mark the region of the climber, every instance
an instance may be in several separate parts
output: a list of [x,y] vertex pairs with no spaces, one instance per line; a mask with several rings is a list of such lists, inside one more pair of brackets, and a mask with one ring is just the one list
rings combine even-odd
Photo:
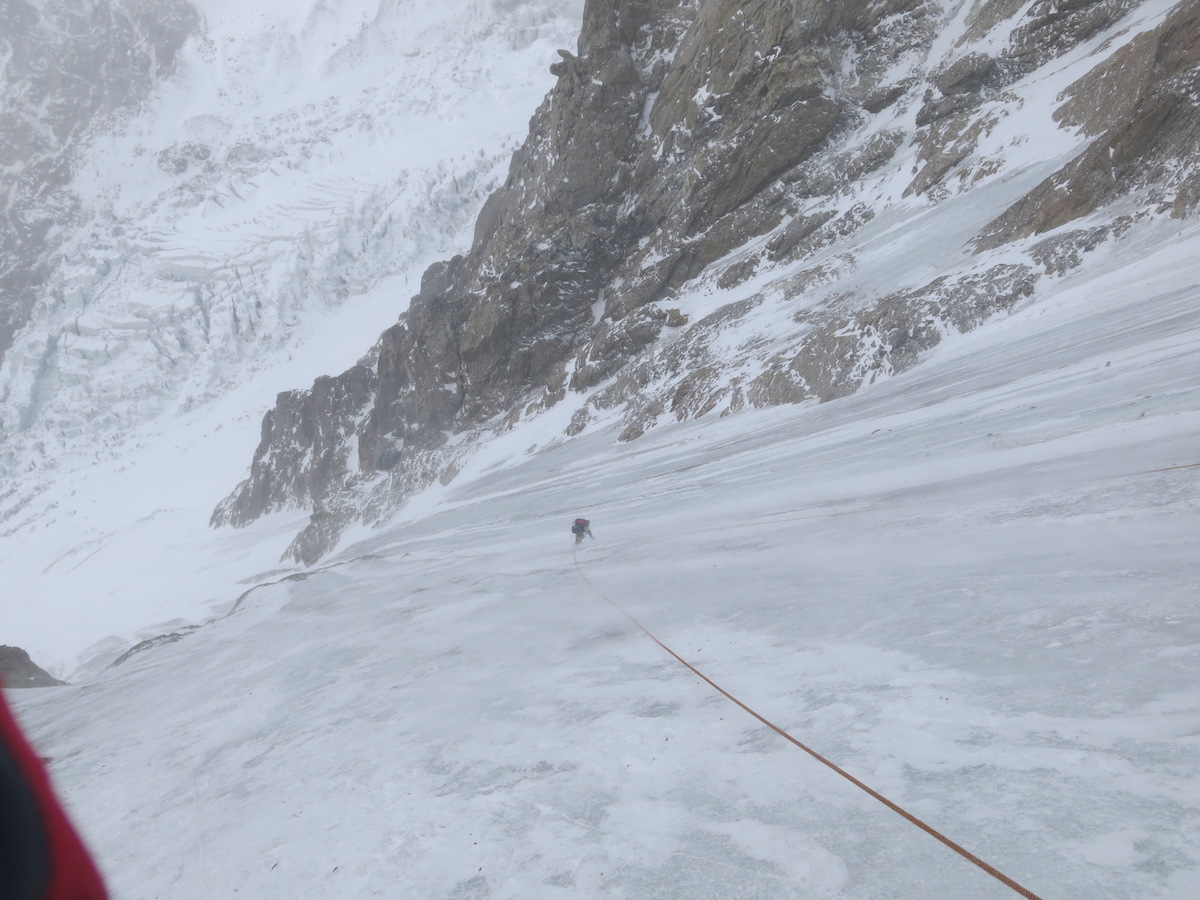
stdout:
[[590,524],[589,520],[582,518],[577,518],[574,522],[571,528],[571,532],[575,535],[575,543],[578,544],[582,541],[585,535],[593,539],[595,538],[590,529]]
[[22,735],[4,700],[0,694],[0,887],[4,900],[105,900],[107,895],[99,873],[55,796],[44,765]]

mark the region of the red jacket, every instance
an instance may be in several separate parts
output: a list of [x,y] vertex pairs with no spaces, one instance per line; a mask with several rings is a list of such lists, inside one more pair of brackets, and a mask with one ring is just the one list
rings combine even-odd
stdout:
[[96,867],[58,802],[43,764],[24,738],[0,693],[0,895],[7,900],[106,900],[107,893]]

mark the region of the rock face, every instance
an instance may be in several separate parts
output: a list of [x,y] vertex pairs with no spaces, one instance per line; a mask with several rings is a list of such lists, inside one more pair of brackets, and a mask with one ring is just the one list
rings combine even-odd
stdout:
[[1200,204],[1200,144],[1198,140],[1200,113],[1200,11],[1194,4],[1181,4],[1157,27],[1139,35],[1066,90],[1066,101],[1054,115],[1059,122],[1094,137],[1082,154],[1042,183],[982,231],[976,245],[983,250],[1054,229],[1092,213],[1137,188],[1154,190],[1179,218]]
[[[568,436],[605,422],[631,440],[658,422],[773,404],[831,400],[912,367],[947,334],[965,331],[1037,294],[1039,280],[1058,277],[1162,207],[1182,217],[1197,206],[1197,10],[1184,1],[1159,18],[1134,0],[986,0],[948,9],[920,0],[590,0],[576,52],[560,51],[556,85],[537,111],[504,185],[484,206],[469,253],[431,267],[405,315],[354,368],[302,392],[286,392],[266,418],[249,477],[214,511],[213,524],[241,525],[274,510],[309,505],[313,520],[288,553],[307,564],[329,550],[347,521],[383,519],[417,489],[452,477],[477,442],[561,403],[574,407]],[[1046,98],[1041,73],[1071,74],[1058,98]],[[921,222],[953,221],[936,233],[923,240]],[[1096,220],[1074,233],[1061,230],[1086,215]],[[1018,149],[1035,140],[1047,146],[1042,156]]]
[[7,688],[31,688],[63,685],[65,683],[54,678],[32,662],[28,653],[20,648],[9,646],[0,646],[0,684]]

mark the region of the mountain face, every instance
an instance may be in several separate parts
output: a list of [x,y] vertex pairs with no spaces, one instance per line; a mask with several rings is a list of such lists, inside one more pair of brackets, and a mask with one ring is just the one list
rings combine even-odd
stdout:
[[557,415],[566,438],[613,423],[629,441],[660,421],[724,414],[749,406],[831,400],[913,367],[940,340],[1052,292],[1056,282],[1152,222],[1193,215],[1200,200],[1196,88],[1200,85],[1200,13],[1193,4],[1124,0],[992,0],[942,5],[917,0],[633,2],[587,2],[576,54],[560,50],[556,84],[537,111],[505,181],[482,208],[469,252],[428,268],[405,316],[350,370],[281,396],[265,419],[249,477],[214,511],[213,524],[242,525],[275,510],[310,505],[313,517],[288,554],[309,564],[331,548],[348,522],[382,520],[420,488],[450,478],[479,442],[532,416]]

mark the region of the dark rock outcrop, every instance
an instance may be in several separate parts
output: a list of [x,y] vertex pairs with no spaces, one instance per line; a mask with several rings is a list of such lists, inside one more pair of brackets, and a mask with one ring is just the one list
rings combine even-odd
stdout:
[[[648,212],[622,209],[642,141],[639,130],[648,94],[660,86],[665,73],[656,62],[661,48],[673,46],[695,12],[672,2],[589,2],[577,57],[568,53],[554,66],[560,80],[535,115],[527,142],[514,156],[507,181],[484,205],[469,255],[430,268],[401,322],[385,333],[364,364],[307,392],[284,394],[266,420],[252,475],[214,514],[214,523],[242,524],[263,513],[312,500],[316,506],[310,531],[294,546],[297,556],[311,562],[327,545],[324,523],[341,516],[327,507],[330,496],[352,487],[356,474],[391,473],[403,459],[405,469],[390,479],[392,490],[401,494],[453,469],[451,436],[508,411],[534,385],[563,385],[556,370],[580,345],[594,322],[592,307],[633,244],[646,232]],[[340,454],[321,440],[321,435],[356,435],[357,452]]]
[[1096,137],[1083,153],[1020,200],[982,231],[975,245],[981,251],[1058,228],[1140,188],[1165,187],[1158,200],[1180,217],[1200,206],[1200,7],[1183,3],[1160,26],[1135,38],[1070,88],[1055,118]]
[[0,683],[6,688],[33,688],[63,685],[67,683],[54,678],[35,664],[25,650],[11,646],[0,646]]

